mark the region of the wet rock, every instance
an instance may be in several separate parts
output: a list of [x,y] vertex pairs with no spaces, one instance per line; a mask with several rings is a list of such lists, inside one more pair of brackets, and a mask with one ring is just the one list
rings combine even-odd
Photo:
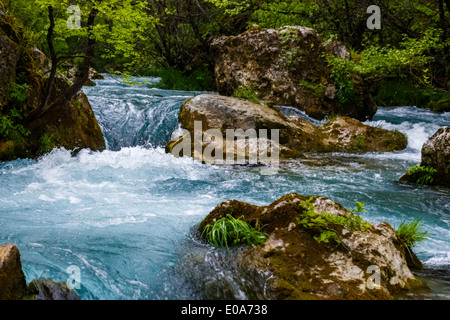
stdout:
[[[188,100],[180,108],[179,119],[181,126],[185,131],[183,135],[169,142],[166,147],[166,151],[177,156],[191,156],[197,159],[202,159],[200,153],[205,154],[205,147],[223,154],[233,159],[240,157],[242,152],[244,157],[248,158],[259,151],[257,147],[265,137],[279,149],[280,159],[290,159],[303,157],[305,152],[389,152],[406,148],[407,142],[406,136],[400,133],[368,126],[348,117],[340,117],[319,127],[299,117],[287,117],[281,114],[278,108],[272,108],[236,98],[217,95],[203,94]],[[229,130],[234,131],[240,130],[250,136],[250,132],[256,133],[246,143],[245,147],[239,149],[236,141],[230,141],[226,140]],[[195,122],[201,123],[201,131],[203,139],[201,149],[194,146],[195,134]],[[186,155],[178,151],[182,143],[188,141],[191,153]],[[271,137],[271,129],[278,129],[278,141]],[[260,131],[267,133],[263,138]],[[266,140],[260,145],[265,146]]]
[[421,165],[423,166],[432,167],[437,170],[436,174],[434,176],[434,184],[439,185],[450,186],[450,127],[442,127],[423,145],[422,150],[422,160]]
[[26,292],[26,285],[25,276],[23,272],[21,263],[19,250],[12,244],[8,244],[6,245],[0,246],[0,300],[16,300],[21,298]]
[[55,282],[50,279],[44,279],[44,278],[32,280],[28,287],[26,284],[26,279],[22,269],[22,265],[19,251],[15,245],[11,244],[0,246],[0,300],[80,300],[79,296],[64,283],[59,283]]
[[362,124],[358,121],[348,117],[341,117],[328,122],[320,127],[320,129],[324,135],[324,145],[332,151],[356,153],[373,152],[390,152],[398,150],[404,150],[407,146],[407,137],[403,134],[397,131],[390,131]]
[[89,70],[89,79],[96,80],[104,80],[104,76],[98,72],[98,71],[91,67]]
[[211,46],[215,62],[216,85],[220,94],[229,96],[239,89],[246,88],[251,90],[269,105],[283,105],[292,106],[304,111],[313,118],[322,119],[331,114],[348,116],[361,120],[369,119],[376,113],[377,107],[371,96],[369,85],[360,77],[356,76],[352,79],[356,92],[352,103],[343,105],[339,100],[336,93],[336,84],[331,77],[331,70],[324,55],[329,54],[346,59],[350,57],[349,51],[341,44],[337,42],[332,42],[325,44],[318,32],[311,28],[296,26],[289,26],[276,29],[253,28],[237,36],[224,36],[213,40]]
[[[289,158],[302,157],[301,151],[292,150],[288,145],[293,130],[300,130],[300,125],[305,133],[309,130],[313,132],[316,128],[307,122],[300,119],[297,125],[290,123],[282,116],[278,110],[235,98],[209,94],[196,96],[184,103],[180,109],[179,119],[182,128],[186,130],[183,136],[170,141],[167,145],[166,151],[172,153],[177,145],[188,139],[191,145],[191,154],[178,154],[182,156],[192,156],[200,160],[206,147],[224,154],[223,160],[229,157],[234,160],[239,157],[248,158],[258,153],[258,146],[271,140],[271,129],[279,129],[279,140],[276,144],[280,151],[280,156]],[[236,141],[227,141],[227,130],[235,131],[240,130],[249,135],[241,149]],[[201,122],[201,129],[203,137],[201,150],[196,150],[194,143],[195,121]],[[215,130],[221,135],[220,139],[212,137],[214,132],[209,130]],[[265,137],[260,136],[261,130],[265,130]],[[256,133],[251,136],[250,132]]]
[[27,299],[38,300],[80,300],[80,297],[72,290],[68,287],[66,283],[54,282],[53,280],[44,278],[32,280],[27,289],[28,293]]
[[[418,287],[423,287],[423,283],[414,276],[407,265],[405,249],[398,242],[395,230],[388,223],[370,224],[364,230],[337,224],[329,225],[327,230],[333,230],[339,238],[341,243],[331,241],[327,243],[317,241],[317,230],[307,228],[300,224],[298,218],[305,214],[305,209],[300,204],[310,198],[297,194],[288,194],[269,205],[260,207],[234,200],[221,203],[200,223],[198,231],[201,235],[205,227],[228,214],[241,219],[253,226],[257,224],[269,235],[261,246],[252,247],[240,246],[239,250],[231,249],[229,255],[234,255],[232,259],[242,273],[238,276],[244,279],[264,279],[264,284],[254,284],[260,299],[393,299],[399,294]],[[321,216],[326,213],[341,217],[347,218],[351,215],[343,206],[327,198],[315,196],[311,202],[314,206],[314,210]],[[215,260],[211,256],[208,260]]]
[[[419,166],[424,167],[433,168],[438,171],[432,174],[433,181],[429,184],[450,187],[450,127],[442,127],[431,137],[427,141],[422,148],[422,158]],[[417,176],[406,173],[405,175],[400,178],[401,182],[416,183]]]

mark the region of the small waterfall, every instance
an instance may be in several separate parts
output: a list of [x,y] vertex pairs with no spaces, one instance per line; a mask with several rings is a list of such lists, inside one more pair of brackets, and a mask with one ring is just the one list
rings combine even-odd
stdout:
[[116,79],[110,75],[106,75],[105,80],[97,81],[97,86],[84,88],[103,133],[109,150],[117,151],[124,147],[146,146],[153,147],[164,147],[170,139],[173,132],[177,128],[179,108],[183,102],[201,92],[172,91],[149,88],[159,78],[141,78],[131,79],[131,82],[135,82],[133,86],[124,84],[120,79]]

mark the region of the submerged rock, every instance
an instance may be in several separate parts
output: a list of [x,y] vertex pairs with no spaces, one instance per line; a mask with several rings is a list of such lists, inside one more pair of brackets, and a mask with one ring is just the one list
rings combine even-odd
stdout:
[[50,279],[41,278],[32,280],[28,286],[26,299],[39,300],[80,300],[80,297],[72,290],[68,287],[66,283],[56,282]]
[[[254,285],[257,299],[392,299],[397,295],[411,289],[423,286],[422,282],[414,276],[407,265],[405,249],[399,243],[394,229],[387,223],[369,224],[360,230],[350,225],[329,224],[326,231],[334,231],[341,243],[330,240],[328,243],[318,241],[319,232],[313,228],[307,228],[299,222],[299,218],[307,212],[302,205],[308,198],[298,194],[289,194],[266,206],[260,207],[234,200],[221,203],[200,223],[198,230],[200,235],[206,226],[229,214],[245,221],[254,227],[257,223],[268,235],[266,241],[260,246],[251,247],[241,246],[238,250],[230,249],[228,255],[232,255],[236,265],[234,268],[243,273],[235,276],[244,279],[265,279],[262,283],[246,284],[240,288],[245,291]],[[329,214],[345,218],[351,217],[351,213],[341,205],[323,197],[314,197],[311,203],[319,216]],[[214,257],[210,257],[208,263],[214,263]]]
[[0,300],[76,300],[80,300],[79,296],[64,283],[57,283],[50,279],[34,279],[27,287],[25,276],[23,272],[20,256],[20,253],[16,246],[12,244],[8,244],[6,245],[0,246]]
[[[436,172],[432,174],[433,181],[428,184],[434,185],[438,185],[450,187],[450,127],[442,127],[431,137],[427,141],[422,148],[422,158],[419,166],[424,167],[436,169]],[[406,173],[405,175],[400,178],[400,181],[412,183],[416,183],[417,176]]]
[[313,118],[322,119],[332,114],[349,116],[361,120],[371,119],[377,110],[377,106],[371,96],[369,87],[360,77],[354,76],[351,80],[355,89],[355,93],[350,102],[342,103],[338,96],[337,85],[331,75],[331,70],[326,58],[327,53],[347,60],[350,56],[348,50],[342,44],[335,42],[325,44],[318,32],[311,28],[296,26],[289,26],[276,29],[253,28],[237,36],[224,36],[213,40],[211,47],[215,62],[216,85],[220,94],[232,96],[236,90],[243,89],[251,90],[258,97],[270,105],[283,105],[292,106],[304,111]]
[[[177,156],[190,156],[201,160],[207,148],[205,162],[213,161],[215,155],[222,154],[222,159],[250,158],[260,150],[259,145],[265,146],[266,141],[260,141],[266,139],[279,149],[280,159],[289,159],[303,157],[305,152],[387,152],[404,149],[407,145],[406,136],[401,133],[368,126],[348,117],[340,117],[319,127],[299,117],[286,117],[277,109],[235,98],[217,95],[203,94],[188,100],[181,106],[179,116],[181,128],[185,130],[183,135],[174,139],[167,144],[166,151]],[[237,133],[239,129],[240,135],[249,137],[245,147],[239,148],[235,139],[226,136],[230,131]],[[196,148],[194,144],[196,138],[200,138],[201,146]],[[184,142],[188,148],[188,154],[184,154],[186,149],[180,147]],[[272,132],[273,128],[278,130],[278,135]],[[195,127],[196,121],[199,128]]]

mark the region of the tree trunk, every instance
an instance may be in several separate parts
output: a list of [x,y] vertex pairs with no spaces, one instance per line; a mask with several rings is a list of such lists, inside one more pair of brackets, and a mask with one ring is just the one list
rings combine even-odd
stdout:
[[89,71],[94,54],[96,41],[92,36],[92,28],[94,24],[95,19],[99,11],[93,7],[90,12],[87,23],[88,31],[88,39],[84,57],[83,63],[81,67],[79,75],[74,81],[72,85],[66,92],[64,95],[63,100],[64,103],[69,103],[72,99],[82,88],[84,84],[88,79]]
[[51,70],[49,78],[47,85],[45,97],[42,108],[44,110],[46,110],[51,95],[52,95],[54,79],[56,75],[58,59],[57,58],[53,43],[53,35],[55,26],[54,17],[54,10],[52,6],[48,6],[48,12],[50,23],[47,33],[47,41],[48,47],[50,54],[51,64],[52,62]]
[[442,40],[444,42],[446,41],[447,37],[447,32],[446,21],[445,17],[444,4],[443,0],[438,0],[439,10],[440,23],[440,27],[443,29]]

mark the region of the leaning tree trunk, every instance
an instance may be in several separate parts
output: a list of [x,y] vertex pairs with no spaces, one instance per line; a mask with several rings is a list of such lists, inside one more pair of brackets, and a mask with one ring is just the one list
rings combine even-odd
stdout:
[[84,57],[83,63],[80,70],[79,76],[77,76],[74,82],[70,88],[65,93],[63,98],[63,102],[66,103],[70,102],[75,95],[81,90],[84,84],[88,79],[89,74],[89,70],[94,56],[96,40],[92,35],[92,30],[96,16],[99,12],[97,9],[93,8],[90,13],[88,19],[87,25],[88,29],[88,39]]
[[49,49],[52,66],[42,107],[36,112],[29,115],[27,122],[31,122],[33,120],[38,118],[48,111],[52,106],[60,104],[68,104],[73,98],[82,88],[84,84],[88,79],[89,75],[89,71],[94,55],[96,41],[92,36],[92,30],[95,19],[99,11],[93,7],[89,15],[87,24],[88,32],[88,39],[83,62],[79,75],[74,82],[59,99],[50,103],[54,85],[54,80],[56,76],[58,62],[60,61],[57,56],[53,44],[53,36],[55,24],[54,19],[54,10],[52,6],[49,6],[48,9],[50,22],[50,26],[47,32],[47,41]]
[[46,89],[45,98],[42,107],[43,111],[47,109],[48,103],[53,90],[53,85],[56,74],[58,61],[54,47],[53,42],[53,35],[55,26],[54,17],[54,10],[52,6],[48,6],[48,12],[50,23],[47,33],[47,40],[48,48],[50,53],[51,65],[51,70],[49,78]]

